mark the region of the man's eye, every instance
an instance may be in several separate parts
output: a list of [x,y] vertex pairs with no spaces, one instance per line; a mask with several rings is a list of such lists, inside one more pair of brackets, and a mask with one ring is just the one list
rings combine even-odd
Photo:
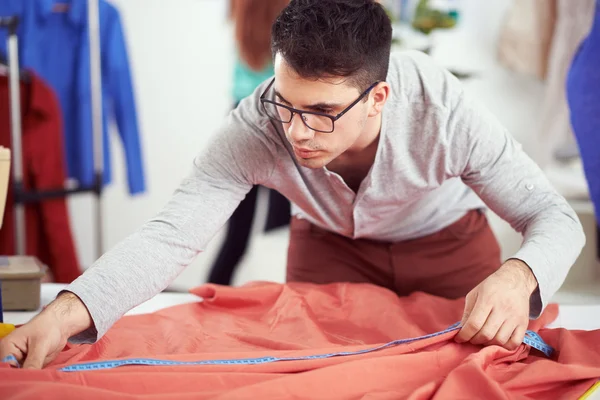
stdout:
[[333,110],[329,109],[316,109],[318,110],[314,110],[320,113],[328,114],[332,114],[333,112]]

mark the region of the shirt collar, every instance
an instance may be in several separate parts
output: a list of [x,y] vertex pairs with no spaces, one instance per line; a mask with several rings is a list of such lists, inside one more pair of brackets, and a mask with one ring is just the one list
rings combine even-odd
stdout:
[[[49,105],[49,101],[58,102],[53,91],[49,87],[42,79],[31,70],[27,70],[29,79],[27,82],[20,81],[21,99],[21,105],[23,114],[29,119],[32,113],[36,116],[41,116],[42,118],[57,117],[51,114],[54,113],[61,108]],[[0,75],[0,85],[1,91],[9,92],[9,81],[7,76]]]
[[75,25],[80,26],[85,24],[87,20],[87,0],[37,0],[37,8],[41,17],[47,19],[54,13],[53,9],[55,4],[60,3],[64,3],[69,4],[69,8],[67,12],[70,21]]

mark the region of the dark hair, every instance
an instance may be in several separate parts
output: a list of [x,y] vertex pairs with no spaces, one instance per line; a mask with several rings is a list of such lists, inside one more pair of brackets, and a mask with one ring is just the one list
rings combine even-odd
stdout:
[[304,78],[320,78],[332,76],[347,77],[361,92],[376,81],[386,80],[388,70],[392,35],[391,22],[383,6],[374,0],[292,0],[276,19],[272,27],[271,38],[272,55],[280,54],[295,72]]

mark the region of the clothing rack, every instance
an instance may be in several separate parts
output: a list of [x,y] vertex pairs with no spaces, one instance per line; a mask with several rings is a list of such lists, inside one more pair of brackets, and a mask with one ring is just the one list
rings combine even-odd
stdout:
[[7,29],[8,33],[7,59],[8,57],[9,75],[10,119],[13,158],[12,167],[12,184],[14,196],[16,255],[26,255],[26,238],[24,205],[54,198],[61,198],[80,193],[93,193],[95,198],[96,248],[96,260],[103,254],[103,239],[102,210],[101,203],[103,183],[103,147],[101,63],[100,49],[99,14],[98,0],[88,0],[88,16],[90,51],[90,70],[94,169],[94,183],[90,186],[79,186],[72,188],[58,188],[54,190],[38,191],[24,191],[23,183],[22,127],[21,122],[18,47],[17,31],[19,24],[18,16],[8,17],[0,17],[0,28]]

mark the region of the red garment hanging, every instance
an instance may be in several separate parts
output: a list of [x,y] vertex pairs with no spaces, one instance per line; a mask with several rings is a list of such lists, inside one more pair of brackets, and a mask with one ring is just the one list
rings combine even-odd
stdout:
[[[23,187],[28,191],[64,189],[66,177],[62,124],[62,118],[58,101],[50,87],[31,71],[29,82],[21,82],[22,145],[23,175]],[[66,200],[61,198],[47,200],[29,204],[25,206],[26,254],[35,256],[50,269],[56,282],[69,283],[81,274],[70,225]],[[15,255],[16,249],[14,210],[14,195],[12,185],[9,186],[3,226],[0,230],[0,255]],[[0,76],[0,145],[12,148],[10,121],[9,84],[7,76]]]
[[394,340],[420,336],[445,329],[461,318],[465,300],[448,300],[421,293],[402,298],[387,289],[368,284],[341,283],[328,285],[256,283],[239,288],[206,285],[192,291],[205,299],[201,302],[175,306],[150,314],[123,317],[99,342],[92,345],[68,345],[55,361],[43,370],[21,370],[0,363],[0,391],[6,400],[17,399],[199,399],[429,399],[480,398],[485,399],[532,398],[576,399],[588,389],[600,375],[600,331],[573,331],[541,328],[557,316],[557,306],[550,305],[539,319],[531,322],[529,328],[538,332],[544,340],[556,350],[552,358],[523,345],[513,352],[497,346],[486,347],[456,343],[453,339],[456,331],[442,335],[365,354],[321,359],[275,362],[253,365],[152,366],[128,366],[96,371],[62,372],[59,368],[84,362],[142,357],[183,361],[214,360],[265,357],[289,357],[361,350]]

